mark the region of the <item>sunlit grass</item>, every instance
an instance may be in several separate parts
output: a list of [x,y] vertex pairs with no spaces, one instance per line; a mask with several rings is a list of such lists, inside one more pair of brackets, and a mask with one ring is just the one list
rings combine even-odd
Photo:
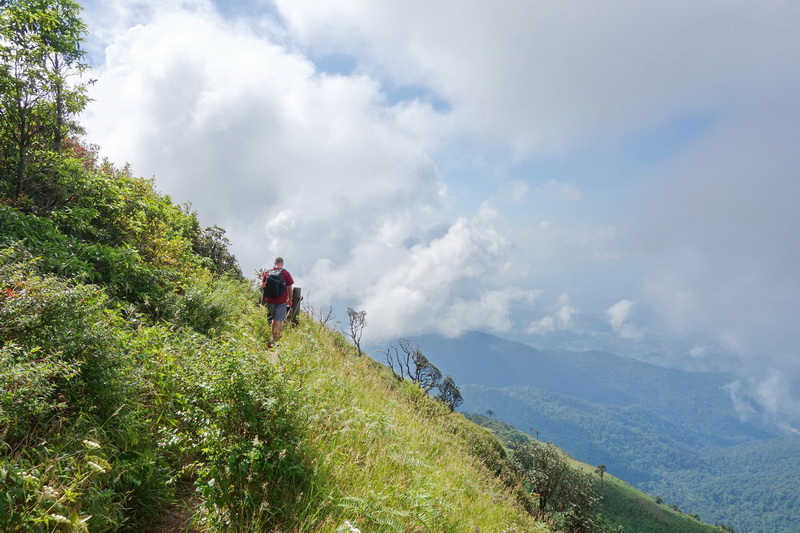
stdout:
[[614,518],[614,525],[624,527],[624,531],[634,531],[642,533],[666,533],[676,531],[688,533],[708,533],[719,532],[720,528],[700,521],[650,497],[635,489],[630,485],[608,473],[604,474],[602,481],[596,473],[595,468],[579,461],[571,460],[574,466],[595,476],[605,514]]
[[[400,382],[384,367],[366,356],[358,356],[341,336],[307,320],[286,336],[280,350],[279,364],[288,379],[300,380],[306,399],[307,436],[318,482],[330,488],[324,516],[313,516],[303,525],[306,531],[333,531],[346,522],[367,531],[522,531],[549,531],[543,525],[535,523],[516,502],[509,490],[489,471],[471,447],[482,439],[494,439],[483,430],[424,394],[417,386],[409,382]],[[491,444],[486,444],[486,452],[491,453]],[[474,434],[472,439],[463,438],[468,433]]]

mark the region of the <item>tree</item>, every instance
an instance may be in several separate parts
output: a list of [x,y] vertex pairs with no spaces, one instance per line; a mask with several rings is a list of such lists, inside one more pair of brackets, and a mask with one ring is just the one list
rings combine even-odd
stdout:
[[457,407],[463,403],[463,398],[459,388],[451,376],[447,375],[438,388],[440,393],[436,397],[447,405],[452,412]]
[[600,477],[601,483],[601,487],[603,484],[603,479],[604,475],[607,470],[607,469],[606,465],[602,464],[601,464],[597,466],[595,471]]
[[418,384],[426,393],[430,393],[433,389],[438,389],[437,399],[446,404],[452,411],[464,402],[458,386],[450,375],[446,376],[443,381],[441,372],[436,366],[432,364],[419,348],[411,344],[410,340],[404,338],[399,341],[400,349],[391,345],[385,353],[387,364],[399,380],[408,379]]
[[85,84],[69,85],[68,78],[82,73],[89,67],[82,61],[85,53],[80,47],[87,27],[79,17],[82,7],[72,0],[6,0],[0,4],[0,140],[2,144],[2,163],[0,167],[0,181],[16,201],[24,194],[48,194],[48,184],[42,171],[37,175],[31,171],[38,165],[42,170],[58,158],[51,157],[63,149],[66,135],[71,131],[78,131],[78,127],[71,119],[83,110],[88,100]]
[[550,442],[546,444],[536,441],[529,441],[514,448],[514,461],[525,478],[528,490],[538,497],[537,516],[544,521],[553,521],[563,530],[575,532],[599,532],[607,529],[600,513],[599,500],[593,489],[590,476],[575,469],[570,465],[564,453]]
[[366,311],[357,311],[348,307],[347,312],[349,320],[349,327],[348,334],[355,345],[358,355],[362,355],[363,354],[360,343],[363,331],[367,324],[366,318]]
[[414,363],[414,375],[412,379],[419,384],[427,392],[440,386],[442,375],[440,370],[428,360],[428,358],[417,348],[412,355],[412,359]]
[[[417,383],[427,392],[434,388],[438,387],[442,377],[441,373],[437,367],[431,363],[421,350],[417,347],[412,345],[408,339],[400,339],[400,346],[406,357],[405,358],[406,369],[411,380]],[[409,365],[409,358],[413,367]]]
[[212,270],[218,275],[225,273],[229,273],[238,279],[243,279],[243,275],[236,258],[229,250],[231,243],[229,239],[225,236],[225,230],[215,225],[201,230],[197,229],[195,234],[192,237],[192,246],[195,253],[210,260],[213,265]]
[[399,379],[409,379],[417,383],[427,392],[440,386],[442,378],[440,370],[432,364],[419,348],[411,344],[410,340],[404,338],[399,340],[400,350],[391,345],[386,353],[387,364]]

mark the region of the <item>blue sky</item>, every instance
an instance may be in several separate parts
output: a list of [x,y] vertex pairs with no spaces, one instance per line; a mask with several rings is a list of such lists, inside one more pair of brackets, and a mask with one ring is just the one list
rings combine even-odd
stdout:
[[502,2],[387,0],[252,0],[244,3],[203,0],[85,0],[94,100],[82,119],[90,140],[117,164],[130,163],[137,174],[155,177],[158,188],[180,202],[191,202],[205,224],[225,227],[247,275],[281,255],[316,309],[333,306],[343,318],[346,306],[366,310],[371,343],[436,331],[452,336],[477,328],[539,345],[570,339],[629,353],[657,353],[667,363],[739,372],[738,405],[762,405],[782,421],[800,419],[800,352],[794,339],[800,299],[798,223],[800,108],[799,4],[787,1],[623,2],[508,0]]

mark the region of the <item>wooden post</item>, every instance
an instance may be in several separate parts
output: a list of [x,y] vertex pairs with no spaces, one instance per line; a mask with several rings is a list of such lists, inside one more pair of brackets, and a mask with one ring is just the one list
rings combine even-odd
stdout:
[[297,287],[293,287],[292,296],[292,305],[288,312],[287,321],[291,322],[292,324],[297,325],[299,318],[298,319],[300,304],[302,299],[301,292],[301,288]]

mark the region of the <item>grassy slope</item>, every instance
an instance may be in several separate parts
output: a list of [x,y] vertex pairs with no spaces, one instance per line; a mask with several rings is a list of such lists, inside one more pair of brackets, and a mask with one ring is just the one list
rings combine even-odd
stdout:
[[[605,472],[602,483],[598,480],[597,488],[600,496],[603,515],[614,528],[622,527],[625,532],[647,533],[719,533],[719,528],[702,522],[663,503],[659,504],[655,499],[613,476]],[[524,442],[532,437],[507,423],[491,419],[479,414],[467,414],[468,418],[478,424],[487,427],[504,442]],[[596,478],[595,467],[569,457],[571,462],[575,468],[583,470]]]
[[549,531],[546,526],[534,522],[519,506],[512,495],[486,466],[497,468],[502,450],[491,434],[422,394],[417,387],[396,381],[389,371],[366,356],[357,356],[343,338],[309,319],[288,333],[274,354],[278,368],[289,380],[298,381],[302,392],[308,454],[315,470],[321,496],[327,503],[316,510],[309,510],[302,528],[317,531],[334,531],[347,522],[366,531]]
[[[667,505],[657,503],[655,499],[641,492],[622,481],[606,473],[599,490],[604,513],[615,526],[622,526],[625,531],[640,533],[705,533],[720,532],[719,528],[702,522]],[[581,463],[575,462],[577,466],[589,472],[594,472],[594,467]]]

